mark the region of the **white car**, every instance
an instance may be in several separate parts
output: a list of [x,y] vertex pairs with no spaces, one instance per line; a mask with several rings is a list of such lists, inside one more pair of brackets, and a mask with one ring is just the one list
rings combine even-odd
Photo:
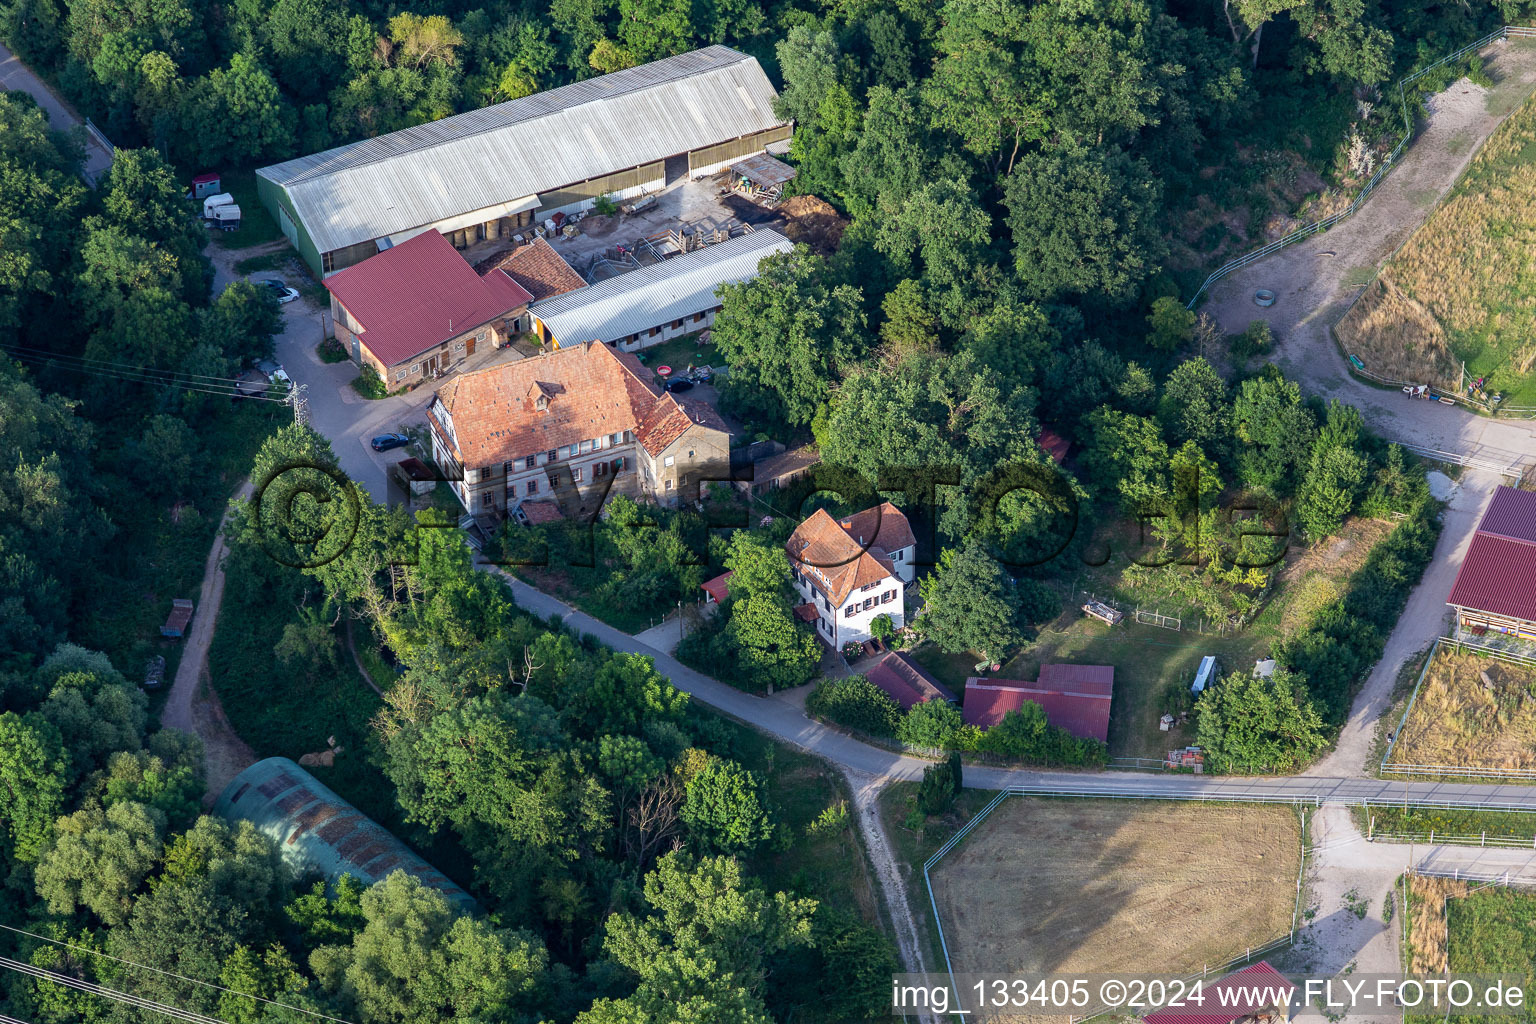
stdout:
[[265,376],[270,383],[286,385],[292,383],[282,365],[270,360],[262,360],[257,365],[257,370]]
[[297,300],[301,294],[295,289],[276,279],[264,279],[254,283],[271,289],[279,304],[285,304]]

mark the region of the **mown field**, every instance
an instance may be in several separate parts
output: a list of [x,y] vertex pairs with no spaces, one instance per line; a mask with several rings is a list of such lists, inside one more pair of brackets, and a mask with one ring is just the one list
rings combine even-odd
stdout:
[[[1513,975],[1524,980],[1525,1004],[1512,1014],[1486,1017],[1457,1016],[1458,1022],[1500,1021],[1506,1024],[1536,1019],[1531,997],[1536,994],[1536,892],[1499,887],[1477,889],[1447,879],[1413,878],[1408,933],[1409,969],[1413,973]],[[1441,1014],[1430,1016],[1407,1014],[1404,1024],[1427,1024],[1444,1020]]]
[[1465,361],[1468,383],[1486,377],[1486,393],[1500,393],[1506,406],[1536,406],[1536,262],[1529,256],[1536,246],[1536,101],[1528,101],[1491,135],[1449,197],[1399,251],[1336,329],[1347,352],[1358,355],[1372,372],[1389,377],[1452,387],[1460,383],[1460,361]]

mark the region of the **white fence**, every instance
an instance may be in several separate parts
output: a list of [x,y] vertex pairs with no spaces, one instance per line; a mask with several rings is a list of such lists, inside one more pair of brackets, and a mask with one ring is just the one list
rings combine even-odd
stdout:
[[1480,50],[1496,40],[1508,37],[1536,37],[1536,29],[1514,26],[1506,26],[1401,79],[1397,84],[1404,125],[1403,134],[1392,151],[1347,208],[1341,212],[1306,225],[1277,240],[1227,263],[1213,271],[1200,286],[1187,305],[1192,310],[1200,298],[1213,284],[1232,273],[1289,245],[1326,230],[1355,213],[1389,170],[1394,166],[1413,136],[1414,122],[1406,101],[1406,86],[1450,62]]
[[1369,842],[1387,843],[1439,845],[1452,845],[1493,848],[1528,849],[1536,850],[1536,834],[1529,840],[1516,837],[1480,835],[1448,835],[1431,830],[1427,833],[1391,833],[1375,832],[1373,828],[1367,836]]
[[1135,612],[1135,618],[1138,623],[1148,624],[1180,632],[1182,625],[1182,620],[1178,617],[1164,615],[1158,612],[1148,611],[1137,608]]
[[1519,461],[1508,463],[1431,448],[1403,441],[1392,441],[1398,446],[1416,455],[1431,460],[1497,474],[1518,484],[1523,472],[1523,464]]

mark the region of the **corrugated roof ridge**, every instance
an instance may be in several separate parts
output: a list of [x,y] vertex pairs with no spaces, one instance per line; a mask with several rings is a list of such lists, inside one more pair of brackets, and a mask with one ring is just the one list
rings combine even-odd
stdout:
[[[568,111],[623,95],[638,93],[755,58],[722,44],[712,45],[593,78],[570,83],[524,97],[475,109],[340,146],[259,169],[257,174],[285,187],[343,170],[385,161],[407,153],[419,153],[442,145],[520,124],[563,111]],[[527,106],[531,111],[525,116],[495,121],[473,130],[443,134],[439,137],[424,139],[421,143],[335,166],[320,158],[363,151],[372,144],[413,134],[429,135],[434,127],[440,130],[446,123],[483,117],[490,111],[501,111],[518,105]],[[710,54],[709,64],[650,80],[629,88],[610,84],[621,76],[644,79],[640,72],[652,71],[661,64],[680,68],[702,54]],[[607,92],[581,101],[564,105],[548,105],[547,98],[557,93],[592,91],[595,83],[610,80]],[[277,172],[292,164],[306,163],[317,160],[322,161],[289,176],[278,177],[265,172]]]

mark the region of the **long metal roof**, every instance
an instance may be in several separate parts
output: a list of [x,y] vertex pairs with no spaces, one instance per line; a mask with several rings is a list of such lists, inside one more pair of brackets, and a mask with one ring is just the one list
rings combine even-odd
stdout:
[[775,253],[791,251],[793,243],[772,229],[761,229],[729,240],[532,304],[530,310],[562,346],[593,340],[609,342],[714,307],[714,291],[722,283],[754,279],[760,260]]
[[784,124],[772,111],[776,93],[754,57],[717,45],[266,167],[256,173],[284,188],[317,248],[323,252],[386,236]]
[[334,882],[347,873],[368,887],[400,869],[418,877],[422,883],[439,891],[462,911],[479,910],[472,897],[381,826],[372,821],[290,759],[274,756],[247,767],[228,784],[214,804],[214,813],[227,820],[247,819],[275,842],[285,863],[299,876],[314,871]]

